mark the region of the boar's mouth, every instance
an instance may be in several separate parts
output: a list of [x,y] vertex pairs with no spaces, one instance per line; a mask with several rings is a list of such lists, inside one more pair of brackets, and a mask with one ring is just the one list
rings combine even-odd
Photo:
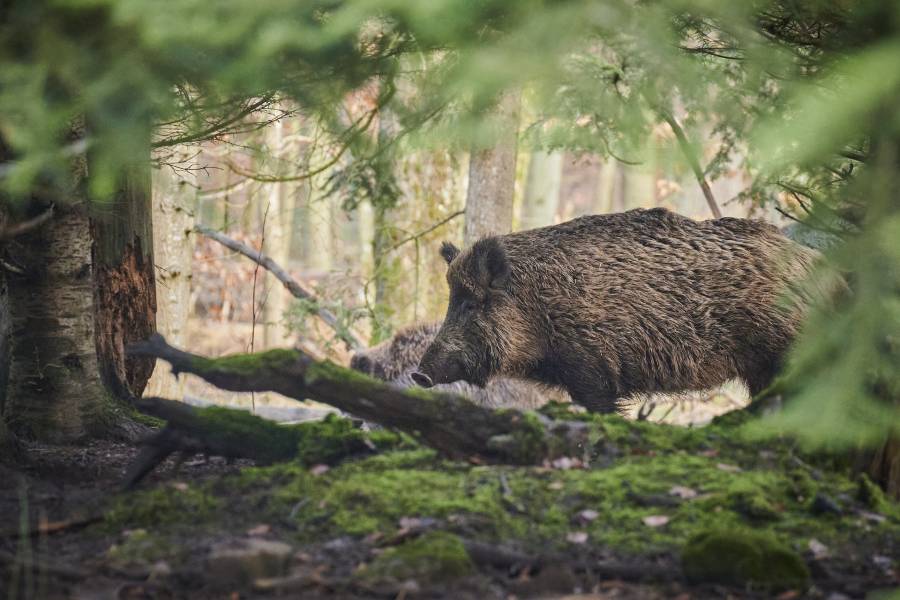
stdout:
[[452,383],[458,381],[466,381],[470,383],[475,383],[467,373],[462,364],[458,361],[451,358],[437,361],[429,360],[423,360],[418,369],[410,374],[411,379],[418,385],[422,387],[429,388],[437,384],[443,384]]

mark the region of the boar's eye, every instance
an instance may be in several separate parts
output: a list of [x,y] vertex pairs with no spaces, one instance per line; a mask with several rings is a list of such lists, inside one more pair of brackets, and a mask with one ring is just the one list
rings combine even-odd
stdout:
[[467,314],[473,312],[477,306],[475,301],[471,299],[466,299],[461,302],[460,309],[462,313]]

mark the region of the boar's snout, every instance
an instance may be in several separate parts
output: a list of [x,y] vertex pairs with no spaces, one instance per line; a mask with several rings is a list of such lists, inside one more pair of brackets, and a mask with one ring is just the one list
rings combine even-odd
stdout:
[[365,355],[356,353],[351,358],[350,365],[351,369],[368,374],[372,374],[373,370],[373,365],[371,360]]
[[410,374],[411,377],[414,382],[421,387],[425,388],[429,388],[433,387],[434,383],[431,378],[431,377],[426,374],[417,371]]
[[446,346],[437,341],[427,349],[415,373],[411,374],[412,380],[422,387],[431,387],[436,384],[450,383],[465,379],[465,371],[457,357],[447,351]]

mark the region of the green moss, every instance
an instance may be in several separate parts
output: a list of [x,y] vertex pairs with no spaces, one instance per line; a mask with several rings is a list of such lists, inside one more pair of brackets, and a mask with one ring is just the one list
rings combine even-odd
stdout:
[[300,359],[302,355],[295,350],[283,349],[273,349],[264,352],[245,354],[238,354],[216,358],[194,357],[192,367],[200,374],[221,370],[238,375],[258,374],[267,370],[282,370],[294,366]]
[[181,544],[150,533],[144,529],[136,529],[129,531],[122,541],[111,546],[107,552],[107,558],[111,564],[120,568],[136,565],[147,565],[165,559],[169,561],[180,558],[186,553],[187,549]]
[[757,487],[752,481],[739,480],[729,488],[728,497],[731,507],[738,513],[753,521],[779,520],[781,513],[772,501],[764,488]]
[[858,479],[857,498],[870,509],[876,512],[887,515],[891,515],[895,513],[900,514],[900,510],[898,510],[896,505],[888,500],[883,490],[865,474],[860,474]]
[[370,450],[365,432],[356,427],[347,419],[331,414],[319,423],[307,424],[302,428],[296,429],[300,434],[297,446],[297,460],[304,464],[334,464],[349,455],[361,453]]
[[357,576],[369,582],[416,580],[429,583],[447,581],[470,575],[474,572],[474,566],[461,540],[457,536],[443,532],[431,532],[397,547],[390,548],[378,556],[372,563],[360,570]]
[[207,491],[189,486],[179,488],[165,487],[146,491],[123,494],[116,498],[104,517],[104,523],[108,529],[124,529],[158,527],[165,524],[180,523],[202,523],[214,518],[216,511],[221,507],[221,502]]
[[497,411],[509,417],[515,426],[512,432],[508,434],[495,436],[488,441],[488,448],[507,458],[508,462],[519,464],[535,464],[548,455],[548,441],[545,427],[537,413],[512,411]]
[[[416,444],[409,437],[382,430],[366,436],[382,453],[354,457],[323,473],[311,474],[309,464],[323,462],[360,442],[362,433],[337,417],[302,426],[305,437],[295,443],[304,459],[268,467],[243,469],[239,474],[211,482],[179,499],[182,492],[167,490],[132,496],[112,517],[120,528],[152,525],[164,533],[173,521],[177,530],[192,527],[197,503],[203,515],[203,497],[224,499],[215,517],[240,530],[262,522],[282,524],[287,518],[299,543],[318,543],[341,536],[394,535],[403,517],[435,518],[443,530],[494,543],[511,540],[539,553],[568,547],[567,534],[578,530],[588,534],[588,544],[605,547],[621,555],[677,551],[706,531],[740,531],[750,526],[772,539],[794,540],[804,546],[812,536],[831,548],[843,547],[859,534],[858,515],[854,510],[824,518],[810,512],[810,503],[818,492],[834,497],[854,494],[861,483],[827,461],[817,464],[817,456],[803,455],[799,461],[789,440],[772,439],[762,450],[724,425],[690,429],[631,422],[616,416],[590,416],[588,422],[597,437],[595,460],[589,469],[550,469],[543,467],[483,466],[442,460],[435,451]],[[890,518],[867,524],[868,536],[900,537],[900,523]],[[891,516],[897,505],[869,490],[879,512]],[[697,496],[683,499],[670,493],[674,485],[693,489]],[[647,526],[645,517],[663,515],[670,519],[660,527]],[[587,509],[597,514],[587,520],[579,516]]]
[[298,441],[304,433],[300,426],[284,427],[243,410],[230,409],[222,407],[211,406],[197,409],[197,427],[206,441],[226,447],[239,448],[251,444],[261,459],[268,461],[288,460],[296,455]]
[[802,589],[807,585],[810,576],[806,564],[798,554],[770,535],[743,530],[719,530],[705,532],[695,536],[688,541],[682,553],[682,562],[686,577],[695,582],[716,583],[770,590],[789,589]]

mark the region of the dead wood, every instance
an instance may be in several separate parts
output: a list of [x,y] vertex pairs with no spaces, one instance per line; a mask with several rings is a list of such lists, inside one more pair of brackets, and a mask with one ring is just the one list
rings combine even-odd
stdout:
[[483,463],[536,464],[562,456],[585,456],[589,426],[579,422],[552,421],[541,416],[512,410],[495,411],[480,407],[460,396],[419,388],[403,389],[328,362],[317,362],[297,350],[280,350],[210,359],[191,354],[172,347],[158,334],[145,341],[131,345],[129,354],[161,358],[171,364],[173,373],[192,373],[221,388],[233,391],[274,391],[301,401],[310,398],[330,405],[363,419],[405,432],[449,458]]
[[283,268],[268,256],[222,233],[201,225],[196,225],[194,230],[199,233],[248,258],[272,273],[294,297],[311,301],[317,304],[316,313],[337,335],[347,346],[351,350],[359,350],[366,347],[353,332],[341,326],[336,315],[330,311],[318,305],[319,300],[316,294],[296,280]]

